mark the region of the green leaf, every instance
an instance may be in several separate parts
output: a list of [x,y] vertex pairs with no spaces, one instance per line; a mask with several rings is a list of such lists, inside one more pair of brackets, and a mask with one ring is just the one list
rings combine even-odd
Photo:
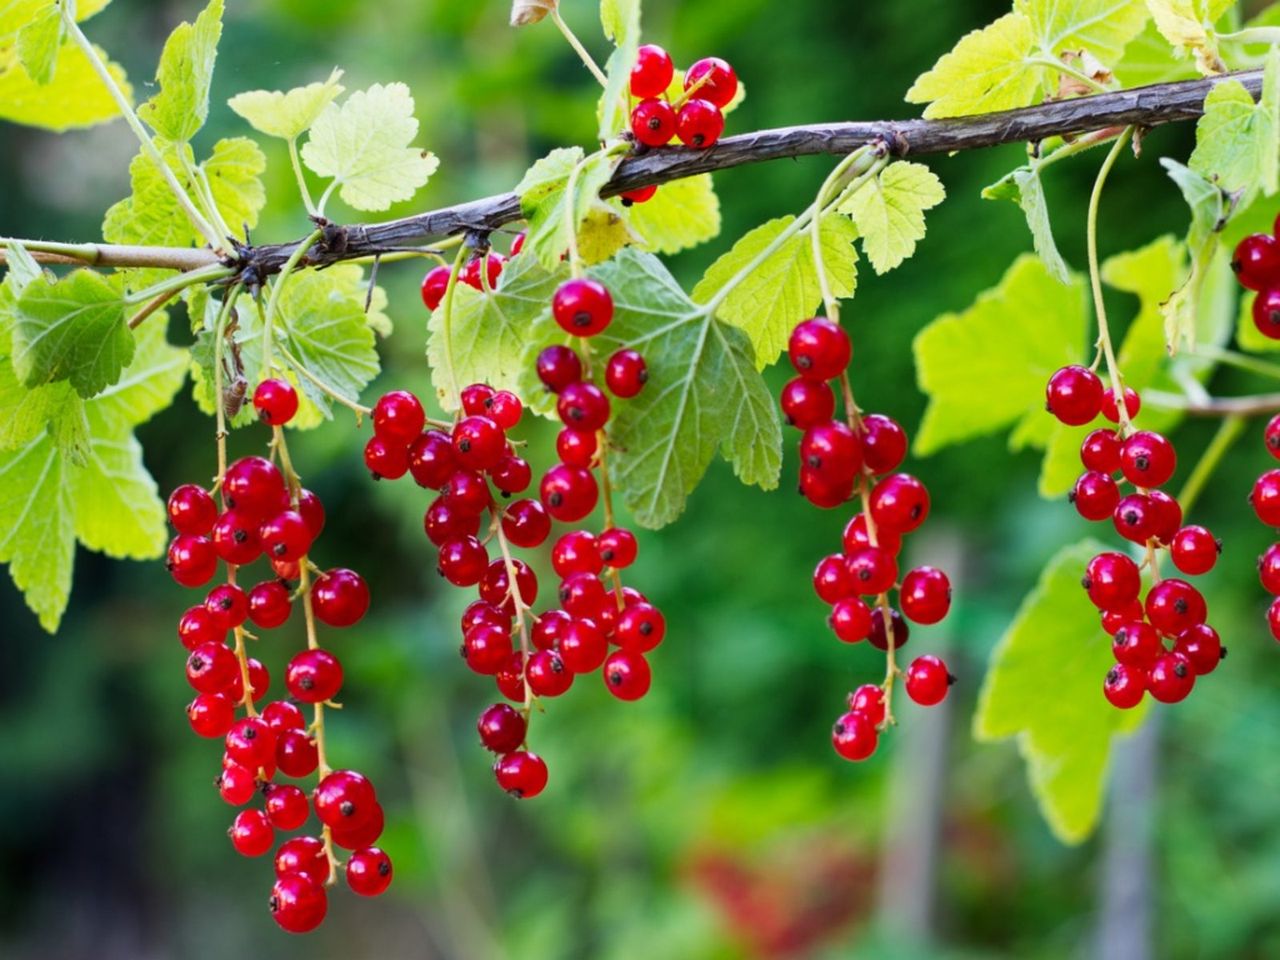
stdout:
[[526,344],[535,321],[549,310],[551,297],[566,271],[560,263],[554,273],[546,271],[535,258],[521,255],[512,258],[500,277],[497,289],[487,294],[464,284],[455,285],[451,314],[447,323],[443,305],[432,313],[428,322],[427,355],[438,400],[445,411],[457,409],[460,388],[472,383],[488,383],[499,389],[516,389],[521,382]]
[[1034,39],[1030,22],[1021,13],[1009,13],[987,26],[967,34],[927,72],[918,78],[906,94],[907,102],[928,104],[924,111],[925,118],[940,118],[996,111],[1029,105],[1035,101],[1043,85],[1043,68],[1030,68],[1026,61],[1033,47]]
[[94,397],[90,405],[96,416],[132,426],[141,424],[169,406],[184,382],[189,364],[188,350],[170,345],[166,337],[167,317],[163,312],[152,316],[133,333],[136,347],[131,361],[119,379]]
[[602,27],[605,37],[619,47],[628,42],[634,43],[638,42],[640,25],[640,0],[600,0],[600,15]]
[[640,34],[640,0],[601,0],[601,17],[605,35],[617,45],[606,63],[606,82],[598,105],[599,137],[600,141],[608,141],[626,127],[630,109],[630,74],[636,60]]
[[0,359],[0,450],[11,450],[24,447],[36,440],[56,420],[61,428],[57,432],[77,457],[83,457],[87,440],[85,433],[77,428],[80,424],[84,403],[65,380],[32,388],[25,387],[17,379],[8,357]]
[[575,187],[572,198],[573,230],[577,231],[592,211],[602,209],[613,211],[599,196],[601,188],[608,182],[621,159],[620,155],[598,152],[587,157],[580,147],[554,149],[551,154],[535,162],[515,189],[528,225],[524,250],[532,252],[547,270],[554,270],[569,245],[571,227],[565,206],[568,199],[568,181],[576,167]]
[[327,81],[313,83],[284,92],[260,90],[246,91],[231,98],[227,104],[257,131],[270,136],[293,140],[311,128],[324,108],[345,90],[339,82],[344,72],[335,67]]
[[913,344],[918,383],[930,399],[913,448],[918,455],[928,455],[943,447],[1025,421],[1044,425],[1039,435],[1043,438],[1053,422],[1044,411],[1044,386],[1049,376],[1062,365],[1078,362],[1085,353],[1088,320],[1087,291],[1080,277],[1071,278],[1066,291],[1039,259],[1026,254],[1018,258],[995,287],[980,294],[974,304],[960,314],[943,314],[918,333]]
[[924,164],[896,162],[888,165],[875,177],[853,193],[838,209],[851,217],[861,236],[863,250],[878,275],[885,273],[913,254],[917,242],[925,236],[924,212],[942,202],[946,194],[941,182]]
[[245,137],[218,140],[210,156],[202,165],[208,180],[213,199],[226,223],[234,230],[244,227],[251,229],[257,226],[259,215],[266,203],[266,193],[260,176],[266,170],[266,158],[255,142]]
[[974,738],[985,743],[1015,737],[1026,763],[1029,783],[1050,829],[1062,843],[1081,843],[1095,829],[1101,812],[1109,755],[1114,736],[1134,731],[1145,717],[1145,704],[1126,712],[1111,707],[1102,694],[1103,679],[1114,664],[1110,642],[1079,583],[1088,560],[1105,546],[1088,540],[1059,550],[1046,567],[1035,589],[1025,598],[1013,622],[993,650],[974,719]]
[[1224,190],[1246,192],[1260,187],[1268,196],[1277,190],[1277,164],[1280,157],[1280,99],[1276,89],[1280,55],[1273,49],[1267,64],[1263,98],[1256,104],[1244,86],[1235,80],[1220,81],[1211,88],[1204,101],[1204,113],[1196,126],[1196,146],[1188,163],[1192,170],[1215,182]]
[[86,465],[68,471],[74,508],[74,530],[83,546],[114,558],[145,559],[158,556],[166,545],[166,514],[155,483],[143,464],[141,447],[128,425],[121,425],[95,403],[87,406],[91,438]]
[[1196,76],[1194,65],[1189,59],[1177,56],[1178,51],[1161,35],[1154,21],[1150,21],[1141,33],[1126,46],[1123,56],[1115,65],[1113,72],[1121,87],[1125,88],[1192,78]]
[[710,240],[719,234],[721,225],[720,206],[710,174],[701,174],[664,184],[648,201],[631,206],[628,212],[631,229],[646,249],[662,253],[675,253]]
[[1220,232],[1230,212],[1230,201],[1221,189],[1201,175],[1168,158],[1161,158],[1160,162],[1177,185],[1191,210],[1192,221],[1188,231],[1186,246],[1191,258],[1191,271],[1161,303],[1160,309],[1164,319],[1164,340],[1169,350],[1175,350],[1181,345],[1194,345],[1197,325],[1197,308],[1208,267],[1220,244]]
[[[677,518],[718,450],[732,465],[741,480],[770,490],[776,486],[781,466],[781,434],[776,404],[758,372],[748,339],[738,330],[708,316],[692,303],[663,265],[653,256],[627,247],[617,258],[590,271],[612,291],[616,311],[610,327],[591,341],[602,357],[625,345],[643,351],[650,375],[644,391],[633,399],[615,404],[609,434],[617,455],[610,461],[611,479],[639,524],[655,529]],[[526,369],[531,371],[537,352],[549,342],[566,342],[562,331],[544,313],[526,351]]]
[[437,169],[440,160],[433,154],[410,145],[418,133],[418,122],[414,116],[414,101],[406,85],[398,82],[385,85],[375,84],[366,90],[353,92],[341,106],[329,102],[311,126],[309,139],[302,149],[302,157],[308,167],[320,176],[331,178],[340,186],[339,195],[347,204],[360,211],[384,211],[394,202],[411,199]]
[[[87,127],[112,119],[119,115],[119,107],[79,47],[68,43],[58,48],[48,83],[40,84],[31,78],[19,62],[16,45],[7,46],[0,41],[0,119],[59,132],[74,128]],[[132,100],[132,92],[123,68],[108,59],[105,51],[95,45],[94,49],[105,62],[109,72],[128,100]]]
[[1217,40],[1214,25],[1225,12],[1235,5],[1234,0],[1146,0],[1156,27],[1165,39],[1183,54],[1189,51],[1195,54],[1197,68],[1206,74],[1225,72],[1225,67],[1218,53]]
[[22,27],[17,36],[17,50],[20,61],[28,76],[37,84],[44,85],[53,79],[58,51],[64,36],[64,23],[60,5],[50,4],[37,14],[36,18]]
[[65,474],[71,468],[60,454],[51,437],[43,434],[13,452],[0,452],[0,563],[8,563],[11,577],[46,631],[56,632],[70,593],[75,541],[73,492]]
[[88,269],[79,269],[58,280],[43,276],[28,285],[17,302],[17,321],[13,333],[13,364],[19,378],[28,388],[66,378],[81,396],[89,397],[116,381],[134,354],[134,338],[125,321],[121,284],[117,277],[105,277]]
[[[693,301],[707,303],[744,270],[750,270],[719,306],[717,316],[745,331],[751,341],[759,369],[769,365],[780,355],[796,322],[811,315],[823,300],[813,259],[812,228],[796,231],[792,228],[796,217],[789,215],[769,221],[747,233],[732,248],[713,263],[692,291]],[[834,296],[849,297],[856,287],[856,255],[852,243],[858,234],[849,220],[833,211],[822,219],[820,234],[823,257]]]
[[1039,166],[1033,163],[1016,169],[982,191],[982,196],[987,199],[1007,199],[1017,204],[1023,211],[1032,235],[1034,249],[1044,263],[1051,275],[1062,283],[1068,283],[1070,279],[1070,269],[1061,256],[1053,236]]
[[210,0],[209,4],[197,17],[194,24],[183,22],[174,29],[164,45],[156,75],[159,91],[138,109],[138,114],[160,137],[173,142],[187,142],[202,127],[208,115],[210,86],[222,28],[223,0]]
[[1106,65],[1110,65],[1120,58],[1127,44],[1140,34],[1150,15],[1143,0],[1015,0],[1015,9],[1028,18],[1040,49],[1048,56],[1055,57],[1064,52],[1086,51]]

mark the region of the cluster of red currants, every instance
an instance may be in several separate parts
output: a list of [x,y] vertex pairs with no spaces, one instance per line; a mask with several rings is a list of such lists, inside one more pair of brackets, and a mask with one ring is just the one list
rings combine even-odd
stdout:
[[[518,255],[523,247],[527,233],[522,231],[513,238],[507,257],[488,248],[478,252],[466,262],[458,274],[458,281],[477,290],[494,289],[509,259]],[[442,301],[448,288],[452,270],[449,265],[440,265],[427,272],[421,284],[420,292],[424,305],[431,311],[435,311]]]
[[[1101,416],[1118,427],[1093,429],[1081,443],[1080,458],[1084,468],[1069,497],[1082,517],[1091,521],[1111,520],[1118,535],[1147,550],[1141,566],[1125,553],[1109,551],[1098,554],[1089,562],[1082,584],[1101,613],[1102,626],[1111,637],[1116,662],[1104,681],[1104,695],[1114,706],[1126,709],[1138,705],[1147,691],[1161,703],[1182,701],[1192,690],[1196,677],[1213,672],[1225,652],[1217,632],[1207,624],[1207,605],[1201,593],[1184,579],[1158,577],[1159,551],[1167,551],[1176,569],[1187,575],[1205,574],[1215,565],[1222,545],[1204,526],[1184,525],[1179,501],[1159,489],[1173,477],[1178,459],[1171,441],[1157,432],[1135,429],[1132,422],[1142,406],[1138,393],[1125,387],[1122,412],[1111,388],[1105,389],[1098,375],[1084,366],[1070,365],[1055,371],[1046,387],[1046,408],[1065,426],[1085,426]],[[1149,570],[1153,583],[1143,597],[1142,568]],[[1134,492],[1122,493],[1120,483],[1130,483]]]
[[1252,319],[1259,332],[1271,339],[1280,339],[1280,238],[1280,218],[1272,234],[1253,234],[1242,239],[1235,249],[1231,265],[1241,285],[1257,294],[1252,305]]
[[[852,348],[847,333],[827,318],[812,318],[795,326],[788,344],[789,359],[798,376],[787,383],[781,394],[781,406],[788,423],[804,431],[800,444],[800,493],[820,508],[838,507],[858,492],[863,495],[863,508],[850,519],[843,532],[843,551],[823,558],[812,578],[817,595],[833,608],[828,622],[838,639],[846,643],[868,642],[891,655],[909,640],[908,622],[934,624],[945,618],[951,603],[951,585],[944,571],[927,565],[910,570],[899,583],[898,557],[904,535],[917,529],[929,514],[928,491],[917,478],[896,471],[906,454],[907,438],[901,426],[887,415],[858,413],[847,395],[852,426],[835,419],[836,398],[829,382],[838,378],[845,384]],[[833,726],[833,743],[839,755],[850,760],[865,760],[875,752],[880,731],[890,720],[886,695],[896,677],[896,667],[891,666],[884,686],[864,684],[848,696],[849,709]],[[926,654],[913,661],[905,672],[905,690],[915,702],[928,706],[942,701],[954,679],[940,658]],[[901,613],[890,604],[889,595],[896,588]]]
[[[222,560],[228,577],[180,617],[177,634],[189,653],[185,675],[197,694],[186,710],[192,730],[200,736],[224,741],[221,771],[215,783],[223,800],[238,808],[259,797],[262,803],[239,811],[228,832],[235,850],[246,856],[262,856],[274,846],[277,832],[301,830],[314,810],[323,830],[283,841],[275,855],[276,882],[269,902],[274,918],[286,931],[305,932],[318,926],[327,911],[326,887],[337,879],[333,845],[353,851],[344,868],[349,888],[368,897],[382,893],[392,880],[391,860],[374,845],[382,831],[383,817],[369,780],[354,771],[330,771],[324,764],[320,724],[308,726],[298,703],[320,706],[338,694],[344,674],[338,657],[312,643],[290,659],[284,671],[288,699],[271,701],[259,712],[256,705],[269,693],[268,668],[243,650],[249,627],[273,630],[287,622],[297,599],[308,606],[315,619],[328,626],[348,627],[362,619],[369,605],[368,586],[350,569],[314,570],[307,556],[326,523],[322,502],[263,457],[250,456],[227,466],[219,486],[224,508],[220,511],[211,492],[189,483],[176,488],[168,499],[168,516],[177,533],[168,550],[168,567],[176,582],[194,589],[212,580]],[[259,385],[253,400],[262,420],[275,427],[287,423],[297,411],[298,397],[288,382],[271,378]],[[266,558],[273,574],[245,592],[235,581],[240,568]],[[310,798],[298,785],[278,782],[279,776],[304,779],[319,771],[320,781]]]
[[[698,60],[685,73],[682,94],[673,102],[666,97],[674,77],[674,67],[670,54],[660,46],[649,44],[640,47],[630,77],[630,93],[638,101],[630,114],[630,129],[638,144],[653,148],[667,146],[675,137],[687,147],[708,148],[718,140],[724,129],[723,109],[729,105],[738,91],[738,80],[732,67],[724,60],[714,57]],[[648,187],[624,197],[638,203],[648,199],[656,188]]]
[[[1280,468],[1265,471],[1257,480],[1250,495],[1250,501],[1257,516],[1267,526],[1280,528]],[[1273,543],[1258,560],[1259,578],[1265,591],[1277,598],[1270,605],[1267,616],[1269,628],[1273,637],[1280,642],[1280,543]],[[1280,460],[1280,414],[1268,422],[1265,434],[1265,443],[1272,456]]]

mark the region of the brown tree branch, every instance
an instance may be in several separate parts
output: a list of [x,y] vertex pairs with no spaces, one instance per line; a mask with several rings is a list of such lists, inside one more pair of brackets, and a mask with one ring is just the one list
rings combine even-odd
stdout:
[[[823,154],[844,155],[868,143],[883,143],[893,156],[943,153],[1085,133],[1129,125],[1146,128],[1200,117],[1205,95],[1221,77],[1159,84],[989,114],[947,119],[826,123],[764,130],[728,137],[706,150],[671,147],[647,151],[625,160],[602,191],[603,196],[719,170],[776,159]],[[466,231],[485,235],[521,218],[519,199],[514,193],[505,193],[385,222],[336,228],[302,260],[313,267],[386,253]],[[145,266],[187,270],[217,262],[209,250],[85,244],[86,258],[71,261],[103,266]],[[278,271],[301,241],[242,248],[242,266],[252,265],[259,279]],[[1230,74],[1256,97],[1261,90],[1262,70]],[[45,254],[36,258],[68,260],[65,254]]]

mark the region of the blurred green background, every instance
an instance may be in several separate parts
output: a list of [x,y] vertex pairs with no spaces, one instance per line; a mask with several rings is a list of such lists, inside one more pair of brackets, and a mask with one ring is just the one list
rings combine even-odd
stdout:
[[[882,657],[835,642],[808,581],[816,560],[837,548],[845,514],[815,511],[791,492],[794,459],[777,493],[744,488],[718,463],[675,526],[643,534],[632,580],[667,611],[669,639],[653,658],[655,689],[642,703],[621,704],[587,681],[535,719],[531,742],[551,765],[551,786],[539,800],[517,804],[495,789],[473,722],[494,692],[457,661],[456,617],[466,598],[443,588],[419,522],[427,499],[413,486],[371,484],[360,465],[363,439],[345,419],[295,441],[294,460],[330,509],[318,561],[358,568],[372,582],[374,610],[360,626],[330,639],[349,669],[342,712],[331,721],[331,760],[367,770],[380,786],[397,880],[388,896],[367,902],[336,890],[325,927],[304,939],[279,933],[266,911],[271,863],[236,857],[224,835],[232,814],[212,789],[219,748],[190,735],[176,619],[192,599],[155,564],[120,564],[80,552],[71,609],[58,636],[44,635],[5,577],[0,596],[0,956],[14,960],[147,957],[410,958],[1099,957],[1244,958],[1280,956],[1276,669],[1252,562],[1268,539],[1243,503],[1252,477],[1267,467],[1258,424],[1223,467],[1198,512],[1228,546],[1206,589],[1233,656],[1186,704],[1153,711],[1153,722],[1118,763],[1126,782],[1111,827],[1078,849],[1058,845],[1034,808],[1015,745],[975,746],[968,725],[987,654],[1050,553],[1087,532],[1069,508],[1036,499],[1034,456],[1008,454],[1000,437],[957,448],[912,466],[934,491],[935,515],[908,560],[946,565],[959,588],[952,617],[912,636],[913,651],[946,652],[961,680],[947,704],[928,712],[908,706],[872,762],[850,766],[831,752],[828,729],[851,686],[880,677]],[[347,89],[402,79],[415,93],[424,142],[444,163],[414,207],[424,208],[510,189],[530,161],[558,144],[591,142],[595,90],[551,24],[511,31],[503,2],[266,0],[230,6],[214,84],[215,105],[245,88],[288,88],[345,68]],[[840,4],[647,0],[644,31],[683,64],[712,53],[731,60],[750,91],[728,132],[810,121],[911,116],[901,94],[958,36],[1008,10],[1001,2]],[[980,188],[1020,162],[1019,146],[929,161],[949,189],[917,257],[883,279],[868,271],[845,317],[855,339],[854,381],[861,402],[915,427],[922,410],[908,347],[914,332],[940,312],[965,306],[1031,244],[1017,208],[977,199]],[[0,234],[70,240],[96,238],[102,210],[127,192],[126,163],[137,147],[123,123],[58,137],[7,126],[0,135]],[[1185,208],[1154,158],[1189,153],[1191,129],[1152,132],[1141,161],[1120,164],[1103,207],[1103,256],[1185,228]],[[830,164],[818,158],[718,173],[724,237],[672,262],[687,282],[746,228],[806,205]],[[127,69],[142,96],[166,32],[198,4],[117,0],[88,29]],[[140,431],[161,490],[214,472],[212,425],[185,399]],[[396,327],[379,384],[428,392],[418,265],[383,267]],[[1096,159],[1054,166],[1048,185],[1059,241],[1070,262],[1083,264],[1083,207]],[[269,206],[255,239],[287,240],[305,232],[284,153],[270,145]],[[602,59],[593,3],[565,0],[565,15]],[[295,624],[261,641],[258,654],[277,672],[301,633]],[[246,131],[230,111],[216,108],[201,141]],[[1213,425],[1192,423],[1179,434],[1186,464],[1206,442]],[[1243,374],[1222,373],[1214,392],[1257,390]],[[260,449],[260,430],[235,437],[233,453]],[[1116,295],[1117,316],[1132,316],[1135,303]],[[550,432],[533,437],[544,463]]]

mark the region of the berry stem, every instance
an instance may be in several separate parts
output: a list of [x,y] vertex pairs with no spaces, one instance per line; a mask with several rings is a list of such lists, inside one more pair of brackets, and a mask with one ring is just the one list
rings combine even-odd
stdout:
[[557,6],[552,6],[550,10],[550,17],[566,40],[602,87],[608,87],[608,78],[588,51],[561,16]]
[[1097,243],[1097,220],[1101,196],[1106,181],[1122,150],[1128,143],[1133,131],[1133,127],[1127,127],[1116,139],[1103,162],[1095,180],[1088,205],[1086,238],[1090,281],[1099,333],[1097,342],[1106,358],[1108,373],[1116,403],[1122,437],[1128,437],[1133,430],[1125,400],[1123,379],[1116,357],[1109,329],[1101,282]]
[[1046,55],[1029,59],[1027,63],[1052,69],[1085,85],[1095,92],[1102,93],[1108,92],[1109,88],[1084,72],[1070,66],[1057,57]]
[[[210,282],[231,276],[234,272],[233,268],[224,267],[219,264],[214,264],[173,276],[136,292],[125,295],[124,300],[126,305],[151,301],[163,294],[173,295],[191,286]],[[26,241],[9,241],[26,246]],[[129,322],[131,327],[136,325],[136,317]],[[7,242],[0,239],[0,243]]]
[[451,391],[456,407],[461,411],[461,391],[458,384],[453,352],[452,325],[454,294],[458,282],[458,278],[468,253],[468,246],[464,243],[459,248],[452,265],[442,304],[442,329],[445,348],[446,364],[450,381]]
[[[495,510],[495,530],[508,579],[508,597],[514,606],[524,664],[527,665],[532,653],[528,632],[527,617],[529,610],[520,592],[517,577],[517,572],[501,522]],[[525,670],[523,678],[524,700],[522,712],[528,725],[533,705],[537,699],[533,693]]]
[[308,215],[315,217],[318,212],[305,179],[300,160],[296,137],[288,139],[288,148],[291,165],[301,197]]
[[1193,469],[1176,497],[1185,514],[1189,513],[1215,471],[1229,450],[1243,434],[1247,424],[1246,417],[1235,415],[1225,418]]

